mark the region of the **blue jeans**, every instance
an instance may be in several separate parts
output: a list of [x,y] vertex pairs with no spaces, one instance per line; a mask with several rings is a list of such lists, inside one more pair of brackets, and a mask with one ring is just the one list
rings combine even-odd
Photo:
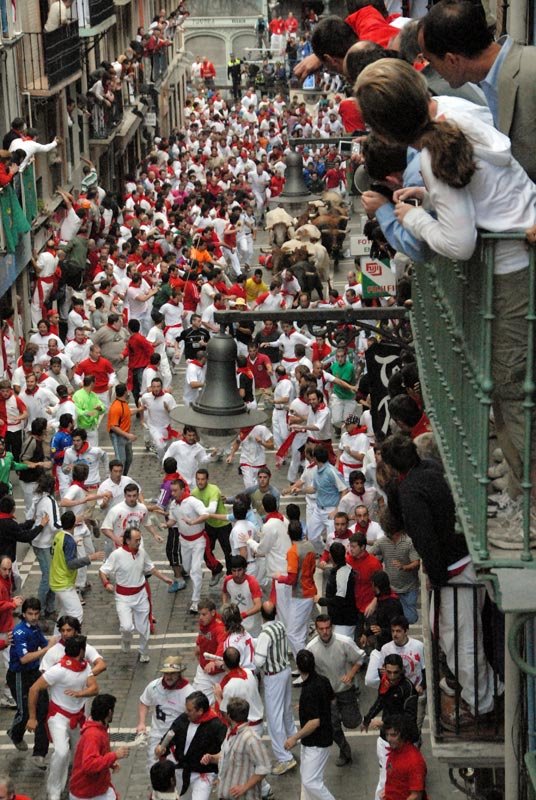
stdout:
[[116,458],[123,463],[123,474],[127,476],[133,459],[132,446],[132,442],[121,436],[113,432],[110,432],[110,437]]
[[417,622],[418,618],[417,603],[419,590],[416,588],[407,592],[399,594],[399,599],[403,609],[403,612],[409,624],[413,624]]
[[43,613],[50,613],[54,611],[55,603],[55,593],[50,589],[49,580],[50,567],[52,558],[50,548],[34,547],[34,551],[41,570],[41,578],[37,593],[40,601]]

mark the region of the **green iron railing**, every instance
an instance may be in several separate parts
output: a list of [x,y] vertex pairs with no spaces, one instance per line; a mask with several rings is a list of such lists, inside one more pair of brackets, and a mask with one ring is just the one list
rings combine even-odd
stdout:
[[468,262],[456,262],[437,256],[429,263],[416,265],[413,286],[412,324],[424,398],[455,500],[459,518],[476,566],[480,568],[536,566],[536,561],[530,547],[531,471],[531,447],[534,407],[534,353],[536,330],[536,281],[534,249],[530,247],[527,355],[524,386],[524,440],[522,489],[523,495],[522,550],[502,556],[499,551],[490,552],[488,541],[487,499],[489,458],[489,425],[493,386],[491,367],[494,283],[494,251],[497,240],[525,239],[522,233],[489,234],[483,232],[474,256]]

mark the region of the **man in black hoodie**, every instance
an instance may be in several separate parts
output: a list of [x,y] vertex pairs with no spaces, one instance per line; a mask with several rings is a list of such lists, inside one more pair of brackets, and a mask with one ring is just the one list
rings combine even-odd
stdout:
[[6,495],[0,499],[0,553],[8,557],[15,563],[16,557],[17,542],[28,543],[32,541],[43,529],[49,523],[49,516],[45,513],[41,517],[37,525],[33,519],[18,523],[15,517],[15,501],[12,495]]

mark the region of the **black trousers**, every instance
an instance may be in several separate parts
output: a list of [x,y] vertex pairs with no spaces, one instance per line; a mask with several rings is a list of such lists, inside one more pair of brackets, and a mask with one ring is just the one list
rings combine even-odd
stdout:
[[5,438],[6,450],[11,452],[14,456],[15,460],[20,462],[20,458],[22,449],[22,444],[23,436],[22,431],[7,431]]
[[205,529],[210,539],[212,551],[217,543],[215,542],[219,542],[224,554],[227,574],[231,574],[231,569],[230,562],[231,556],[230,535],[232,528],[231,522],[230,524],[219,526],[213,526],[206,522],[205,525]]
[[[7,671],[6,680],[12,695],[17,704],[17,709],[11,727],[8,731],[8,735],[15,744],[23,740],[29,715],[28,710],[28,696],[31,685],[41,676],[41,672],[37,669],[21,672]],[[40,691],[38,698],[36,712],[38,724],[34,736],[33,756],[46,756],[49,748],[49,741],[46,728],[46,721],[48,710],[48,695],[46,691]]]

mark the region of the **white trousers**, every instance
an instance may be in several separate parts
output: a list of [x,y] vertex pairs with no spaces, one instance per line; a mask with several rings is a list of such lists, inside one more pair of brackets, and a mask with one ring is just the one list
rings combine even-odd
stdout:
[[353,640],[354,640],[355,628],[357,626],[337,625],[333,625],[333,632],[343,636],[345,636]]
[[288,634],[288,630],[289,618],[291,614],[292,587],[288,585],[275,582],[275,586],[276,608],[278,621],[281,621],[287,630],[287,636]]
[[54,748],[50,761],[47,780],[47,795],[50,800],[59,800],[65,786],[67,779],[70,757],[79,736],[79,728],[70,729],[70,719],[59,713],[48,718],[47,724],[51,740]]
[[19,480],[19,484],[22,490],[24,500],[25,510],[25,514],[26,518],[34,500],[37,484],[36,482],[23,483],[25,482]]
[[[30,309],[32,326],[36,329],[38,322],[43,318],[43,311],[37,287],[36,287],[32,296]],[[51,294],[53,288],[53,284],[38,280],[41,286],[44,304],[47,302]]]
[[[79,558],[91,555],[95,552],[95,546],[89,529],[86,527],[85,532],[80,536],[75,534],[75,539],[77,546],[77,554]],[[78,589],[84,588],[88,582],[87,577],[88,567],[82,567],[78,569],[78,571],[75,586]]]
[[258,471],[261,467],[261,464],[257,467],[253,466],[241,466],[241,470],[243,482],[246,489],[257,484]]
[[181,559],[183,568],[190,576],[192,584],[192,602],[198,602],[201,596],[202,580],[203,559],[205,548],[205,539],[203,535],[198,539],[191,541],[186,540],[183,536],[180,536],[180,541]]
[[111,403],[110,398],[110,391],[109,389],[105,391],[97,394],[98,397],[103,406],[108,410],[109,407]]
[[285,740],[296,732],[296,727],[292,711],[291,692],[291,670],[288,666],[286,669],[274,675],[264,675],[264,702],[267,726],[274,756],[278,762],[287,762],[293,760],[290,752],[285,750],[284,745]]
[[291,446],[291,460],[287,474],[287,478],[290,483],[294,483],[298,479],[299,469],[303,459],[300,449],[307,439],[307,434],[298,434],[294,439]]
[[70,615],[76,617],[82,624],[83,616],[83,608],[81,604],[80,599],[74,587],[68,589],[59,591],[55,591],[56,600],[58,604],[58,618],[63,615]]
[[214,702],[214,686],[222,680],[222,673],[212,674],[206,673],[200,665],[198,664],[193,683],[193,690],[203,692],[207,697],[211,706]]
[[236,249],[233,251],[225,247],[222,247],[222,252],[224,256],[225,260],[227,264],[232,270],[235,275],[240,275],[242,270],[241,269],[240,263]]
[[148,642],[150,635],[149,602],[146,590],[144,589],[134,595],[115,595],[116,609],[119,620],[120,632],[124,639],[129,640],[135,630],[138,632],[140,637],[139,648],[140,653],[146,653],[148,649]]
[[148,424],[145,429],[148,433],[150,441],[156,450],[158,459],[162,461],[166,450],[170,443],[168,437],[168,433],[167,429],[160,429]]
[[317,553],[320,554],[324,551],[324,544],[322,535],[325,531],[326,535],[334,530],[334,519],[330,518],[329,514],[335,510],[335,506],[322,509],[316,504],[311,508],[311,513],[307,520],[308,532],[308,539],[313,545]]
[[239,260],[242,265],[246,264],[250,267],[253,263],[253,251],[254,253],[253,236],[247,235],[237,240],[237,247]]
[[274,409],[272,419],[272,427],[275,451],[277,450],[286,439],[288,437],[289,433],[287,421],[287,414],[286,410]]
[[[493,710],[494,698],[493,672],[484,652],[482,632],[481,615],[485,598],[485,588],[480,584],[474,595],[472,588],[458,588],[457,593],[458,665],[457,679],[462,688],[461,696],[474,714],[476,697],[474,671],[476,658],[478,669],[478,714],[485,714]],[[455,627],[454,590],[447,587],[441,590],[439,619],[439,644],[445,654],[449,668],[455,675]],[[460,574],[450,579],[449,584],[453,586],[459,583],[478,585],[478,581],[472,564],[468,564]],[[477,607],[477,631],[473,631],[473,596]],[[432,601],[430,612],[430,623],[433,632],[434,626],[434,610]],[[501,693],[503,687],[499,681],[497,692]]]
[[98,447],[98,428],[92,429],[91,430],[87,429],[87,441],[90,446]]
[[332,424],[336,427],[340,428],[347,417],[356,412],[356,403],[354,399],[350,399],[344,400],[339,398],[334,394],[332,394],[330,403],[332,418]]
[[292,597],[290,604],[290,612],[286,627],[287,627],[287,636],[291,650],[295,658],[297,654],[300,650],[305,648],[305,644],[307,639],[308,626],[314,603],[313,598],[296,598]]
[[303,793],[305,800],[335,800],[333,796],[326,787],[324,781],[324,772],[329,756],[330,748],[310,747],[301,745],[300,752],[300,773]]
[[379,777],[375,795],[375,800],[382,800],[386,781],[386,770],[387,758],[389,751],[388,743],[380,736],[378,736],[376,748],[379,766]]
[[[181,800],[209,800],[213,785],[217,777],[215,773],[192,773],[188,790],[181,796]],[[182,786],[182,770],[176,770],[177,790],[179,794]]]

